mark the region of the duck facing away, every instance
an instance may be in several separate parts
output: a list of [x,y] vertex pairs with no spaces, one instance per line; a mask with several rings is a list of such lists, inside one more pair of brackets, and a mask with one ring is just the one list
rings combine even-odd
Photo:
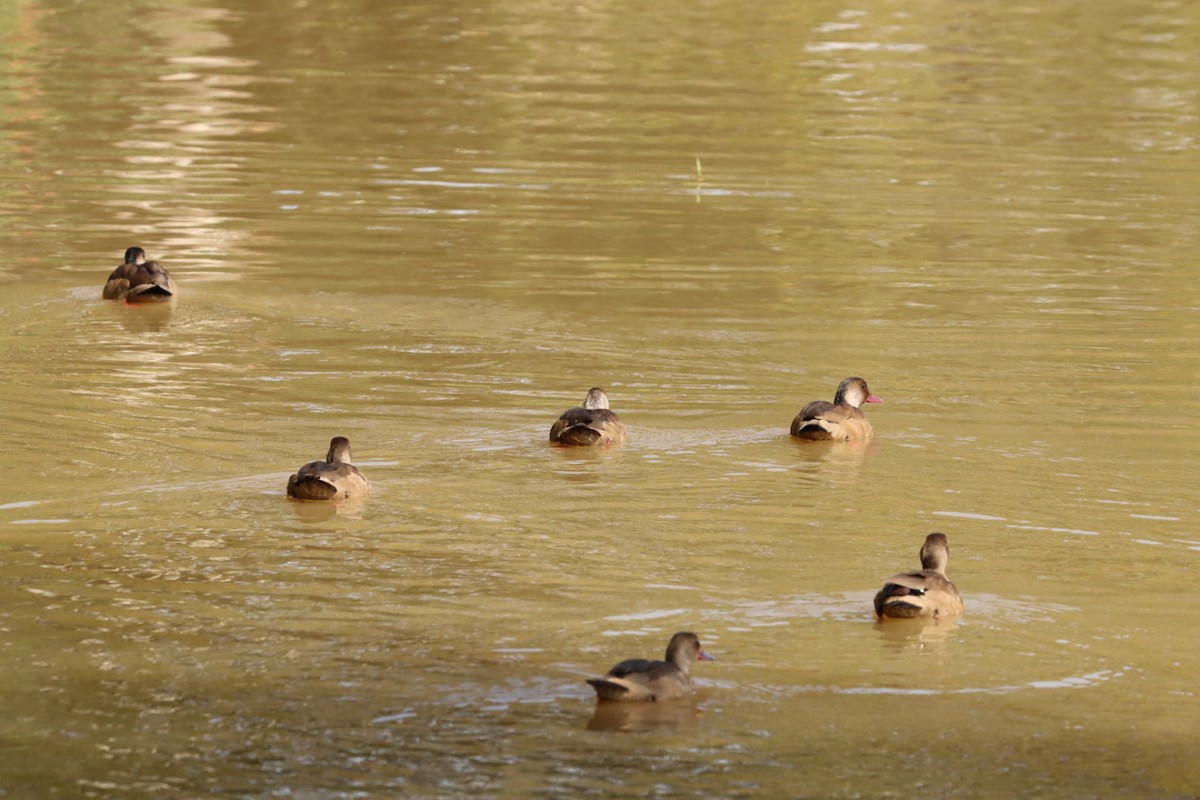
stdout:
[[550,442],[570,446],[608,445],[623,442],[626,437],[625,428],[615,413],[610,410],[608,397],[602,388],[595,387],[590,389],[582,405],[566,410],[553,425],[549,435]]
[[920,551],[922,570],[892,575],[874,598],[875,613],[881,618],[908,618],[927,617],[935,619],[961,614],[964,607],[959,591],[945,574],[949,552],[948,541],[944,534],[935,532],[928,535]]
[[847,377],[839,385],[832,403],[821,400],[815,400],[807,404],[794,419],[790,429],[791,435],[808,440],[832,440],[836,441],[857,440],[863,441],[873,437],[873,428],[859,407],[864,403],[883,403],[882,399],[872,394],[865,380],[858,377]]
[[103,299],[123,299],[129,303],[146,302],[164,302],[172,299],[177,293],[175,285],[168,273],[157,261],[146,261],[144,249],[138,247],[131,247],[126,250],[123,263],[116,268],[109,276],[102,293]]
[[671,638],[666,651],[665,660],[629,659],[616,664],[603,678],[588,679],[588,683],[594,688],[600,701],[632,702],[652,702],[684,696],[692,692],[693,685],[689,670],[693,661],[714,661],[714,657],[704,651],[697,636],[689,632],[678,632]]
[[369,494],[369,484],[360,471],[352,465],[349,439],[340,436],[332,439],[325,461],[314,461],[304,465],[288,480],[287,495],[304,500],[327,500],[364,497]]

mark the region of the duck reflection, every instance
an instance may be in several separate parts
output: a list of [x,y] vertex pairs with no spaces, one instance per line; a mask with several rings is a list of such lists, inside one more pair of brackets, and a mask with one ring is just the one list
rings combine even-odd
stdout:
[[620,448],[602,447],[561,447],[553,446],[546,449],[550,456],[556,460],[550,465],[557,477],[573,483],[592,484],[597,483],[598,477],[620,467]]
[[315,524],[327,521],[339,516],[356,516],[363,506],[365,499],[358,497],[338,501],[314,503],[306,502],[289,502],[288,504],[299,521],[308,524]]
[[169,325],[175,312],[175,303],[141,303],[137,304],[117,303],[110,306],[111,311],[121,325],[128,333],[135,334],[157,333],[166,329]]
[[876,622],[875,626],[885,646],[897,652],[926,651],[934,653],[941,653],[957,627],[957,620],[951,617],[942,619],[918,618],[903,620],[890,620],[886,622]]
[[698,726],[700,713],[696,698],[686,698],[669,701],[650,703],[631,703],[603,702],[597,703],[594,713],[587,725],[587,731],[640,732],[667,729],[693,728]]
[[836,484],[845,485],[855,483],[862,479],[862,470],[868,458],[874,455],[879,449],[879,444],[874,441],[866,442],[854,441],[807,442],[790,437],[796,444],[796,451],[805,460],[820,467],[820,478]]

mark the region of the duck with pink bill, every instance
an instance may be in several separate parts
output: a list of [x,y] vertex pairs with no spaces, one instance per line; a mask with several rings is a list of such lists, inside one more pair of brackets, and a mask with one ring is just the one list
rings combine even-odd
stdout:
[[873,436],[873,428],[859,407],[866,403],[883,403],[882,399],[872,394],[865,379],[851,376],[844,379],[838,386],[833,402],[815,400],[808,403],[793,420],[790,430],[791,435],[804,440],[866,441]]
[[690,694],[694,690],[689,668],[694,661],[716,661],[713,656],[704,651],[696,634],[689,632],[678,632],[670,639],[664,660],[628,659],[613,666],[605,676],[586,681],[595,689],[599,701],[630,702],[652,702],[672,699]]

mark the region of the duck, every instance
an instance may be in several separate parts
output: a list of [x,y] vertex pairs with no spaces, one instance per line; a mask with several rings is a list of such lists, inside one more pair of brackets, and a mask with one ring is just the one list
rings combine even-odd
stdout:
[[873,437],[873,428],[859,407],[864,403],[883,403],[882,399],[872,394],[866,381],[859,377],[850,376],[844,379],[837,388],[833,402],[817,400],[808,403],[793,420],[790,430],[792,436],[807,440],[864,441]]
[[352,464],[349,439],[339,436],[332,438],[325,460],[307,463],[288,479],[287,494],[292,497],[304,500],[328,500],[366,497],[369,493],[369,484],[360,471]]
[[566,446],[584,446],[618,444],[626,439],[626,430],[616,414],[610,410],[608,396],[603,388],[593,387],[589,391],[582,405],[566,410],[552,426],[549,436],[550,442]]
[[962,598],[956,586],[945,574],[949,553],[947,537],[941,533],[935,532],[928,535],[920,550],[922,570],[892,575],[873,599],[876,615],[881,619],[900,619],[927,617],[935,620],[961,614],[964,609]]
[[692,692],[693,685],[689,670],[693,661],[716,661],[713,656],[704,651],[696,634],[684,631],[673,635],[666,649],[665,660],[632,659],[623,661],[612,667],[604,677],[586,680],[596,691],[598,701],[621,702],[654,702],[685,696]]
[[164,302],[173,299],[177,293],[176,286],[167,271],[156,261],[146,261],[144,249],[137,247],[130,247],[125,251],[124,260],[109,276],[102,292],[103,299],[123,299],[128,303],[151,302]]

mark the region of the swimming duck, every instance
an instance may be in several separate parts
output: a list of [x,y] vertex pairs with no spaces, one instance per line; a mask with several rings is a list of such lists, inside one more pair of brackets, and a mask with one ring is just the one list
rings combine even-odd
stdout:
[[173,298],[177,291],[174,283],[166,270],[156,261],[146,261],[144,249],[137,247],[131,247],[126,250],[123,263],[110,274],[102,293],[103,299],[123,299],[130,303],[143,302],[163,302]]
[[553,425],[549,435],[550,442],[562,445],[582,446],[595,445],[604,445],[623,442],[626,437],[625,429],[615,413],[610,410],[608,397],[602,388],[595,387],[590,389],[582,405],[566,410]]
[[634,702],[666,700],[690,694],[693,686],[689,670],[692,661],[714,661],[714,657],[704,651],[697,636],[689,632],[678,632],[670,639],[664,660],[630,659],[617,664],[602,678],[588,679],[588,683],[594,688],[600,701]]
[[793,420],[790,431],[793,436],[809,440],[867,440],[873,436],[873,428],[859,407],[864,403],[883,403],[882,399],[871,393],[865,380],[858,377],[847,377],[839,385],[832,403],[821,400],[815,400],[807,404]]
[[920,551],[922,570],[892,575],[874,598],[875,612],[881,618],[902,618],[931,617],[935,619],[961,614],[964,607],[958,590],[945,574],[949,551],[947,539],[944,534],[935,532],[928,535]]
[[347,438],[339,436],[332,439],[325,461],[314,461],[304,465],[288,480],[287,491],[289,496],[305,500],[324,500],[365,497],[369,494],[369,484],[360,471],[352,465],[350,443]]

